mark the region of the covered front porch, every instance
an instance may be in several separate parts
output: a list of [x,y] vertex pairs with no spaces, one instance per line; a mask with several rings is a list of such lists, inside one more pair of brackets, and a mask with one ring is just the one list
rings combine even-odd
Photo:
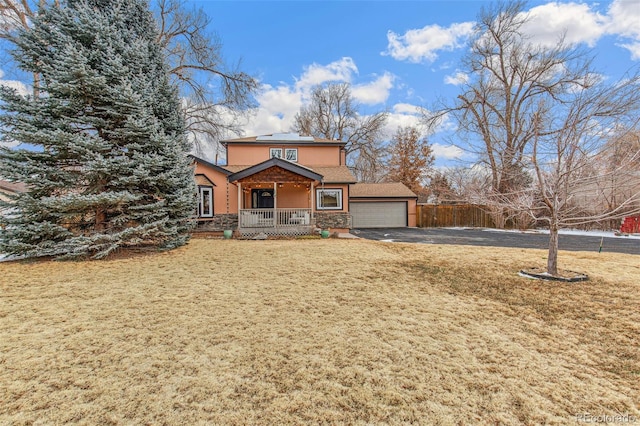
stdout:
[[261,231],[268,233],[272,230],[287,233],[309,233],[315,222],[312,213],[311,209],[294,209],[286,208],[280,209],[274,208],[272,209],[241,209],[239,215],[238,226],[240,230],[260,232]]
[[314,199],[315,187],[320,183],[322,176],[302,166],[280,159],[273,159],[229,176],[229,182],[235,182],[238,188],[238,230],[242,235],[262,233],[274,235],[282,234],[295,235],[311,234],[315,226],[314,207]]

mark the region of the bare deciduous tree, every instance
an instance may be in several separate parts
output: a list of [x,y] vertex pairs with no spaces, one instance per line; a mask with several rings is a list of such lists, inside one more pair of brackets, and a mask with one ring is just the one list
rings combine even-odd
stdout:
[[429,180],[428,187],[428,199],[423,201],[419,198],[418,202],[431,202],[437,204],[445,202],[449,202],[456,199],[456,195],[445,173],[441,171],[436,171]]
[[388,169],[387,179],[391,181],[398,181],[403,183],[416,194],[423,192],[425,184],[431,173],[431,168],[435,160],[431,147],[427,140],[420,138],[420,133],[416,127],[410,127],[398,128],[392,139],[388,148],[390,155]]
[[[593,173],[599,173],[603,177],[598,182],[599,205],[595,207],[602,211],[615,211],[620,204],[633,197],[635,193],[640,192],[640,176],[630,179],[627,172],[628,168],[640,171],[640,132],[627,129],[618,129],[609,139],[603,151],[593,162]],[[599,223],[600,226],[606,226],[610,229],[616,228],[619,224],[619,220],[615,217],[609,219],[603,223]],[[621,171],[620,165],[626,165]],[[589,204],[594,206],[590,200]]]
[[387,119],[387,112],[381,112],[367,116],[363,116],[358,113],[359,106],[352,97],[349,83],[333,83],[324,86],[320,85],[313,89],[310,102],[307,106],[303,106],[295,118],[292,130],[302,134],[317,137],[345,141],[349,164],[359,180],[367,182],[376,181],[381,178],[383,167],[381,163],[383,159],[384,149],[381,145],[382,131]]
[[551,48],[534,44],[521,31],[528,18],[524,12],[525,3],[520,1],[498,3],[495,7],[481,10],[469,51],[463,59],[461,68],[470,78],[453,104],[443,106],[423,119],[432,128],[438,125],[444,116],[449,116],[457,125],[459,133],[479,142],[469,147],[491,171],[491,189],[494,194],[503,197],[529,184],[530,180],[522,161],[535,135],[533,116],[540,106],[541,100],[548,104],[570,90],[583,85],[585,76],[589,74],[590,59],[583,51],[567,46],[561,38],[555,47]]
[[[156,0],[156,19],[160,32],[158,41],[164,49],[172,77],[180,88],[188,130],[196,152],[203,155],[204,151],[211,149],[218,151],[217,141],[229,133],[240,133],[240,120],[253,106],[252,96],[258,85],[256,79],[239,70],[239,64],[228,69],[221,55],[222,44],[216,34],[209,32],[210,18],[200,9],[188,9],[185,0]],[[0,0],[0,37],[11,40],[17,28],[29,29],[30,19],[37,11],[34,0]],[[34,93],[37,95],[39,77],[34,75]],[[59,6],[59,0],[51,0],[47,2]],[[48,0],[38,0],[41,5]]]
[[[530,188],[516,192],[517,197],[512,197],[510,207],[528,213],[533,220],[545,222],[549,226],[550,235],[547,272],[553,275],[558,274],[558,229],[622,218],[626,215],[640,213],[640,150],[631,143],[629,151],[615,156],[615,162],[601,161],[614,153],[610,144],[638,131],[640,107],[640,75],[636,74],[613,85],[606,85],[601,80],[576,90],[561,103],[556,102],[552,105],[541,104],[539,110],[532,118],[535,130],[530,157],[531,168],[535,174],[534,184]],[[624,196],[611,203],[611,194],[601,188],[608,187],[613,178],[615,185],[613,191]],[[630,129],[623,135],[611,133],[620,128]]]
[[348,165],[360,182],[364,182],[373,183],[382,181],[387,172],[387,163],[388,153],[385,146],[375,140],[371,145],[366,148],[361,150],[347,158]]
[[[495,7],[481,11],[470,50],[463,60],[463,67],[470,77],[454,103],[425,118],[426,123],[433,128],[446,114],[454,119],[461,135],[474,137],[479,143],[472,146],[491,172],[491,192],[487,202],[498,214],[494,215],[497,222],[526,214],[533,220],[546,222],[550,230],[549,253],[547,267],[549,274],[557,274],[558,229],[620,216],[636,203],[640,194],[634,193],[605,209],[593,209],[598,206],[599,186],[612,172],[630,182],[633,176],[637,177],[638,168],[625,161],[616,165],[615,170],[605,171],[593,167],[596,158],[602,158],[604,141],[611,131],[620,128],[634,129],[637,125],[637,114],[640,103],[640,81],[637,73],[614,85],[606,86],[601,78],[592,68],[592,60],[587,51],[565,43],[562,36],[553,47],[536,44],[524,34],[523,28],[528,19],[523,1],[497,3]],[[590,199],[587,207],[578,201],[581,197]]]
[[436,197],[438,202],[463,202],[477,204],[481,204],[485,202],[489,191],[490,179],[489,174],[483,166],[467,167],[458,166],[445,169],[436,173],[429,183],[429,188]]
[[218,152],[217,142],[229,133],[241,133],[239,118],[243,118],[253,105],[252,96],[258,86],[257,80],[240,70],[240,64],[228,69],[221,55],[222,44],[217,34],[208,32],[211,20],[201,9],[188,10],[184,0],[156,0],[157,8],[157,19],[160,31],[158,42],[164,48],[170,67],[170,73],[181,88],[184,110],[187,120],[187,129],[191,134],[196,152],[202,154],[205,149],[213,149]]
[[16,28],[28,28],[29,24],[29,20],[33,13],[31,2],[27,0],[2,0],[0,3],[0,37],[8,39]]

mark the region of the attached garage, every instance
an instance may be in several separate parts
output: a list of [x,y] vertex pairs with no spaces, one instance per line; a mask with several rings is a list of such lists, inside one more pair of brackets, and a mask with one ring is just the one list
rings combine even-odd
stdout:
[[402,201],[400,202],[394,201],[390,202],[370,201],[368,202],[350,202],[350,210],[352,217],[352,227],[357,228],[397,227],[407,227],[407,202]]
[[384,228],[416,226],[415,219],[417,196],[404,185],[399,183],[369,184],[359,183],[350,186],[349,199],[349,210],[351,215],[353,228]]

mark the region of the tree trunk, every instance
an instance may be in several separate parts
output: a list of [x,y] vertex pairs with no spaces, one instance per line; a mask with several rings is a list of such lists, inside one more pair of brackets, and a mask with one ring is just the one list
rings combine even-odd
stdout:
[[551,226],[550,229],[549,247],[548,252],[547,269],[547,273],[555,276],[558,275],[557,265],[558,249],[558,228],[555,226]]
[[106,213],[105,209],[102,207],[98,207],[96,210],[95,217],[94,231],[102,231],[105,229]]

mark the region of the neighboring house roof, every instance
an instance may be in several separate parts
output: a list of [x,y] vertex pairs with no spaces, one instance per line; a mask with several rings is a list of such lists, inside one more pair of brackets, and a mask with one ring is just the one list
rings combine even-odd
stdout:
[[296,133],[274,133],[274,134],[246,137],[219,141],[225,146],[228,144],[244,144],[267,145],[272,145],[276,144],[281,145],[331,145],[344,146],[346,142],[337,140],[317,138],[310,136],[302,136]]
[[199,163],[203,164],[212,168],[228,176],[232,173],[232,172],[222,167],[203,159],[193,155],[189,155],[190,158]]
[[242,170],[229,175],[228,178],[229,182],[233,182],[263,171],[272,167],[278,167],[313,180],[322,180],[323,176],[304,166],[279,158],[274,157],[261,163],[248,167]]
[[358,183],[350,185],[349,196],[351,198],[417,198],[416,194],[403,184],[399,182],[394,182],[392,183]]
[[25,192],[27,188],[27,186],[23,183],[16,183],[3,180],[0,179],[0,191],[6,192],[17,193]]
[[[303,166],[299,165],[310,171],[321,175],[322,179],[316,179],[323,181],[325,184],[330,183],[356,183],[357,180],[346,166]],[[244,170],[253,166],[245,165],[231,165],[229,166],[223,166],[228,170],[234,173]]]

